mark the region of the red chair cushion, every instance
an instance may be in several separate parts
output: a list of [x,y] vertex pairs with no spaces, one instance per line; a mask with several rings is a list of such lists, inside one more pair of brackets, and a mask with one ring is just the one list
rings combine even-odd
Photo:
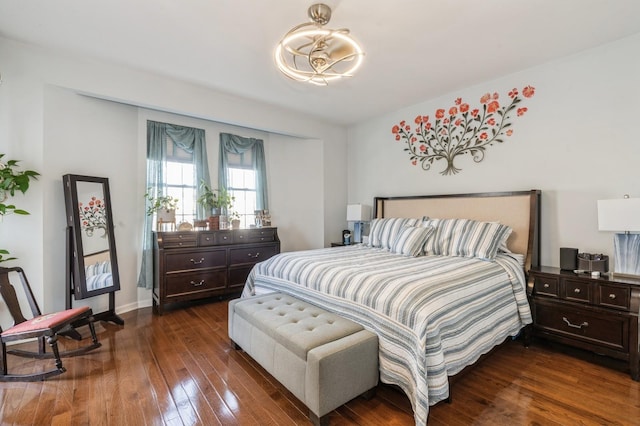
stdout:
[[43,330],[47,330],[64,323],[90,310],[90,307],[78,307],[54,313],[42,315],[33,318],[16,325],[2,332],[2,336],[7,336]]

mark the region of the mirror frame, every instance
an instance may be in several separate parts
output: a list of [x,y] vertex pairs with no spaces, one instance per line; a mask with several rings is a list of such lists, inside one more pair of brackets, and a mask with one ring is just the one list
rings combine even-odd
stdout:
[[[68,233],[67,263],[71,270],[69,285],[76,299],[83,299],[120,290],[120,284],[112,215],[108,178],[68,174],[63,176],[63,183],[65,195],[66,216]],[[112,285],[92,290],[87,287],[87,279],[85,267],[85,249],[82,236],[83,229],[80,216],[78,186],[79,182],[95,183],[101,185],[104,209],[104,223],[105,227],[104,234],[97,237],[105,237],[108,243],[108,248],[100,252],[108,252],[112,278]],[[96,190],[96,196],[101,195]]]

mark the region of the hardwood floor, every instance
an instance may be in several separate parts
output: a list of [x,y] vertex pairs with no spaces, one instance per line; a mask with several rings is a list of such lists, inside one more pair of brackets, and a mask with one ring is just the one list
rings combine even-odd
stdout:
[[[0,383],[0,416],[2,425],[279,425],[308,424],[306,408],[291,394],[243,352],[231,349],[227,335],[227,301],[211,301],[168,310],[162,317],[152,315],[150,307],[122,314],[125,327],[102,323],[96,327],[103,346],[94,352],[79,357],[63,359],[68,372],[43,382],[29,383]],[[560,353],[538,343],[525,349],[520,342],[507,342],[453,385],[453,402],[431,407],[428,425],[640,425],[640,383],[632,381],[628,374]],[[331,413],[331,425],[410,425],[414,423],[410,403],[403,393],[391,386],[379,385],[376,396],[371,400],[355,399]],[[10,372],[34,371],[50,361],[36,361],[9,355]],[[77,346],[79,342],[64,339],[60,344],[67,348]]]

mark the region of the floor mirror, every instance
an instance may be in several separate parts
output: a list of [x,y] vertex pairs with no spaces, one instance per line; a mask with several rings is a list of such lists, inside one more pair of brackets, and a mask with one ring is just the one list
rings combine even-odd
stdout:
[[96,319],[124,323],[115,313],[115,297],[114,292],[120,290],[120,285],[108,178],[67,174],[63,176],[67,224],[67,273],[68,289],[67,306],[71,308],[72,298],[83,299],[105,294],[109,294],[109,311],[95,315]]

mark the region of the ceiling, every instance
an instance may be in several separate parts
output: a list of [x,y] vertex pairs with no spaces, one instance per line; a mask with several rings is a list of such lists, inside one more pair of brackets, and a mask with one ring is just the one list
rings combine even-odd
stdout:
[[74,54],[79,54],[165,75],[237,95],[304,112],[333,123],[351,124],[482,82],[496,78],[640,32],[640,0],[325,0],[333,10],[330,28],[349,28],[366,52],[365,62],[354,77],[322,87],[291,81],[277,71],[272,56],[275,45],[290,28],[307,20],[307,9],[314,1],[284,0],[0,0],[0,36]]

